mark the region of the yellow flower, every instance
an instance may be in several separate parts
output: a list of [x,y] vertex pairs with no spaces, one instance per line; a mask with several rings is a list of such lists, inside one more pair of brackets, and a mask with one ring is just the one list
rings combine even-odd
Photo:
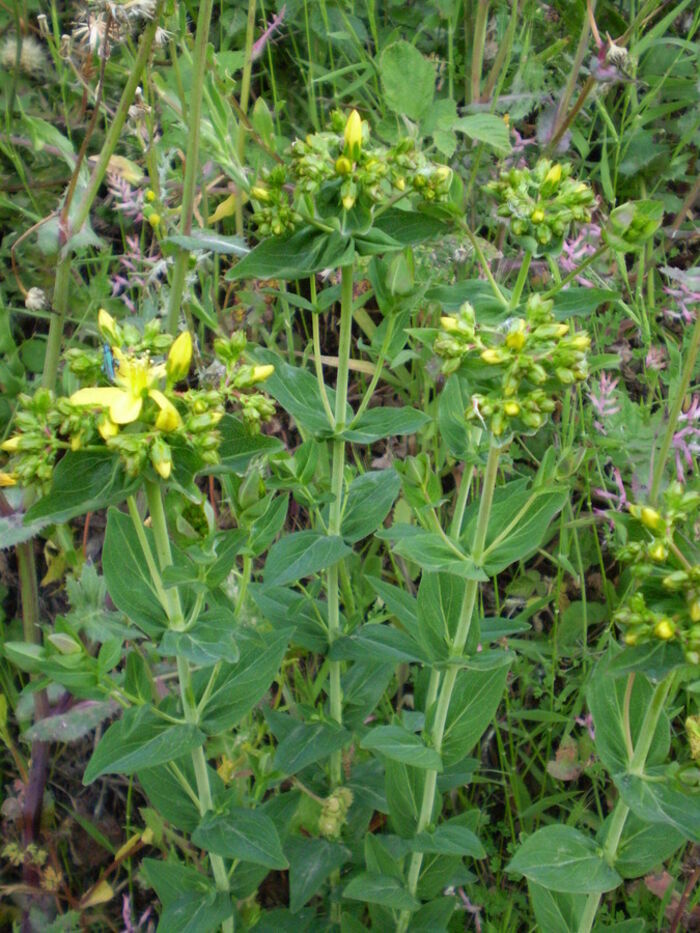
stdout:
[[344,136],[347,154],[354,160],[358,158],[361,151],[362,141],[362,120],[357,110],[353,110],[347,120],[344,132]]
[[176,383],[186,376],[190,367],[192,356],[192,339],[189,331],[182,331],[173,343],[168,354],[166,365],[167,378],[169,383]]
[[675,628],[673,624],[669,619],[664,617],[657,622],[654,629],[654,633],[659,639],[668,640],[672,638],[675,632]]
[[4,472],[0,471],[0,488],[4,487],[8,487],[16,485],[16,474]]
[[126,356],[116,347],[112,350],[119,365],[115,372],[115,385],[108,387],[90,387],[79,390],[70,397],[71,404],[79,406],[104,408],[108,410],[109,418],[114,425],[124,425],[136,421],[140,416],[145,398],[150,397],[161,410],[161,414],[167,410],[169,431],[180,425],[180,417],[173,405],[156,386],[165,374],[165,364],[151,365],[149,358],[145,356],[133,358]]

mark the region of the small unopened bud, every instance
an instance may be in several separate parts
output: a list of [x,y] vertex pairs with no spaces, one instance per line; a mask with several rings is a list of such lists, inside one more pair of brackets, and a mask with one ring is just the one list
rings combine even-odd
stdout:
[[544,181],[545,183],[553,186],[560,182],[562,174],[562,169],[561,165],[557,163],[550,168],[545,177]]
[[159,436],[155,440],[151,449],[151,463],[158,474],[165,480],[169,478],[172,468],[172,454],[169,445],[163,441]]
[[152,212],[154,213],[150,213],[147,219],[149,224],[155,229],[161,222],[161,216],[156,212]]
[[261,186],[255,186],[251,188],[250,193],[251,197],[259,201],[264,203],[269,201],[270,199],[269,193],[267,189]]
[[98,312],[98,327],[103,338],[111,344],[119,345],[121,342],[121,337],[117,323],[114,319],[104,308],[100,308]]
[[440,325],[443,330],[449,333],[453,333],[459,331],[459,324],[457,319],[455,316],[450,315],[440,317]]
[[275,369],[274,365],[270,364],[258,365],[253,367],[251,377],[251,382],[256,383],[261,382],[266,380],[274,373]]
[[518,402],[514,401],[509,401],[504,404],[503,409],[506,415],[510,417],[514,417],[518,415],[520,411],[520,406]]
[[530,218],[533,224],[539,224],[543,222],[545,218],[544,210],[540,208],[536,208],[532,213]]
[[664,524],[662,516],[654,509],[649,507],[643,507],[640,514],[640,518],[643,524],[652,530],[658,530],[662,528]]
[[665,617],[657,622],[654,628],[654,635],[658,638],[664,640],[669,640],[675,635],[675,627],[672,622],[672,621]]
[[481,352],[481,358],[486,364],[493,365],[502,363],[504,359],[504,355],[499,349],[493,348],[488,348]]
[[664,544],[660,542],[657,542],[649,548],[648,553],[651,559],[657,562],[663,562],[668,557],[668,551]]
[[335,169],[338,175],[346,175],[351,173],[352,169],[352,164],[350,160],[345,156],[340,156],[335,163]]
[[345,210],[347,211],[351,210],[355,203],[355,195],[348,194],[342,198],[342,203]]
[[344,136],[346,152],[355,162],[360,155],[362,144],[362,120],[357,110],[353,110],[347,120],[344,131]]
[[192,356],[192,338],[189,331],[182,331],[173,343],[168,354],[166,365],[166,373],[168,382],[172,384],[178,382],[186,376],[190,368]]

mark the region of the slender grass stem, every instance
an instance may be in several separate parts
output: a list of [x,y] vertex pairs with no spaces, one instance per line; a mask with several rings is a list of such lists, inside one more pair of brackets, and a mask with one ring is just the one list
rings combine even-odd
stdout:
[[[353,265],[341,267],[341,313],[334,423],[335,438],[332,443],[331,491],[332,499],[330,506],[328,530],[329,535],[335,536],[340,533],[342,515],[343,481],[345,462],[345,440],[340,436],[345,427],[353,303]],[[339,611],[339,566],[336,562],[327,572],[328,624],[328,639],[331,646],[340,634]],[[330,697],[330,716],[338,723],[342,723],[342,698],[340,678],[340,661],[329,661]],[[341,783],[341,754],[339,750],[331,755],[331,780],[334,785]]]
[[508,307],[509,312],[513,310],[517,307],[526,282],[532,258],[532,254],[526,250],[522,261]]
[[[473,561],[478,567],[483,555],[496,482],[501,449],[492,442],[489,451],[472,549]],[[437,695],[437,703],[431,735],[433,747],[440,754],[451,699],[460,667],[455,663],[445,673]],[[478,580],[467,580],[459,622],[450,650],[450,657],[456,660],[461,656],[468,637],[478,594]],[[416,833],[423,832],[430,823],[434,807],[437,784],[437,770],[428,770],[426,776]],[[415,896],[423,859],[423,852],[414,852],[409,865],[407,884],[410,894]],[[400,933],[405,933],[410,920],[411,911],[402,911],[397,928]],[[426,714],[430,713],[426,706]]]
[[[244,65],[241,80],[241,85],[239,105],[242,116],[247,118],[252,70],[252,51],[254,35],[256,4],[256,0],[248,0]],[[247,119],[239,119],[238,124],[237,142],[236,147],[239,166],[242,167],[244,163],[247,131]],[[239,189],[236,196],[235,207],[235,214],[236,232],[238,236],[243,236],[243,217],[241,193]]]
[[[182,196],[180,234],[186,237],[191,233],[197,175],[202,101],[206,62],[206,51],[212,12],[213,0],[201,0],[198,13],[193,60],[193,76],[189,102],[189,128]],[[176,253],[170,292],[166,329],[173,335],[177,329],[184,289],[187,267],[189,260],[189,250],[180,247]]]

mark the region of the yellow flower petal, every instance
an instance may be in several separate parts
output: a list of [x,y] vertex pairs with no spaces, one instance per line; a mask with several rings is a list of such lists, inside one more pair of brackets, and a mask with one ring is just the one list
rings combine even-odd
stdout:
[[16,474],[12,473],[0,472],[0,487],[8,487],[16,485]]
[[81,389],[71,395],[69,399],[70,403],[75,405],[106,408],[111,406],[116,400],[125,394],[123,390],[113,386],[108,387],[89,387]]
[[127,392],[118,390],[118,397],[115,397],[110,406],[109,413],[111,420],[116,424],[127,424],[136,421],[141,412],[143,402],[140,396],[133,395]]
[[179,413],[175,407],[160,390],[152,389],[149,393],[150,398],[154,400],[160,409],[155,425],[158,430],[165,432],[169,432],[177,429],[182,423]]
[[12,453],[16,452],[18,449],[21,435],[17,434],[9,438],[0,445],[0,449],[7,452]]

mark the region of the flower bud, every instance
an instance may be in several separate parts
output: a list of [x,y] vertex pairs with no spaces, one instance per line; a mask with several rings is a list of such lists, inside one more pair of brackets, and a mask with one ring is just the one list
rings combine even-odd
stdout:
[[672,621],[665,617],[657,622],[654,628],[654,635],[658,638],[664,640],[669,640],[675,635],[675,628]]
[[692,622],[696,623],[700,621],[700,598],[696,598],[689,604],[689,614]]
[[274,373],[275,369],[274,365],[270,364],[264,365],[257,365],[253,367],[251,375],[251,382],[256,383],[261,382],[266,380]]
[[251,187],[250,193],[251,197],[258,201],[265,203],[269,201],[270,199],[269,191],[265,187],[258,185]]
[[351,194],[347,194],[342,198],[342,202],[343,208],[347,211],[351,210],[355,203],[355,196]]
[[518,402],[514,401],[509,401],[504,404],[503,409],[506,415],[510,417],[516,417],[520,412],[520,406]]
[[154,212],[149,214],[147,218],[149,224],[155,229],[161,222],[161,217],[158,213]]
[[155,440],[151,449],[151,463],[158,474],[165,480],[169,478],[172,468],[172,454],[169,445],[163,441],[159,436]]
[[335,169],[338,175],[347,175],[351,173],[352,169],[352,164],[350,160],[345,156],[340,156],[335,163]]
[[648,554],[651,559],[657,562],[663,562],[668,557],[668,551],[662,542],[657,542],[648,549]]
[[536,208],[532,213],[530,218],[533,224],[539,224],[543,222],[545,218],[544,210],[540,208]]
[[551,185],[557,185],[561,179],[562,173],[562,169],[561,165],[557,163],[550,168],[545,177],[544,182]]
[[21,434],[17,434],[9,438],[0,445],[0,449],[6,452],[11,453],[15,453],[19,449],[21,438]]
[[525,331],[525,321],[519,317],[512,325],[506,337],[505,342],[508,347],[512,349],[518,350],[522,349],[527,339]]
[[186,376],[190,368],[192,356],[192,339],[189,331],[182,331],[173,343],[168,354],[166,365],[166,371],[168,383],[172,384],[178,382]]
[[345,149],[347,155],[356,162],[361,152],[362,142],[362,120],[357,110],[353,110],[347,120],[344,131]]
[[691,757],[696,761],[700,761],[700,716],[689,716],[685,721],[685,727],[691,753]]
[[114,319],[104,308],[100,308],[98,312],[98,327],[103,338],[111,344],[116,344],[117,346],[121,344],[121,337],[117,323]]
[[481,352],[481,359],[486,363],[490,365],[498,364],[503,362],[505,357],[499,349],[495,348],[488,348]]
[[15,486],[17,481],[15,473],[9,473],[0,471],[0,488],[7,487]]
[[460,328],[456,316],[442,316],[440,319],[440,324],[442,329],[447,332],[450,333],[458,332]]

